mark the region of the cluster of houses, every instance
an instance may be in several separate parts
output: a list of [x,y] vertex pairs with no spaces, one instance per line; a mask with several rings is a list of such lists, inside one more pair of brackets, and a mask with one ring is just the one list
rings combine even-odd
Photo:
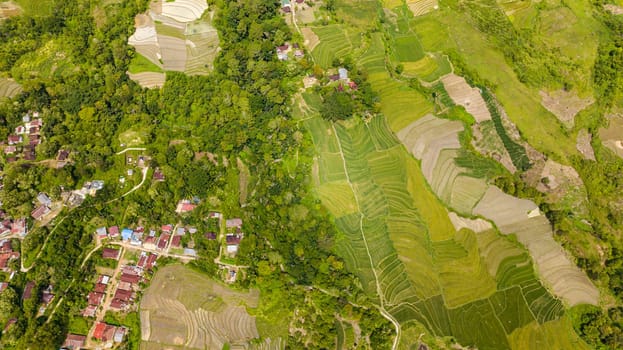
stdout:
[[[173,225],[169,224],[160,226],[160,235],[153,229],[146,231],[144,227],[140,226],[134,229],[128,228],[121,229],[117,226],[108,227],[101,227],[96,230],[96,235],[99,240],[108,239],[121,239],[122,242],[128,243],[133,246],[140,247],[146,250],[162,251],[166,251],[170,248],[182,248],[182,237],[188,233],[192,234],[197,232],[197,228],[191,227],[187,228],[179,226],[176,230]],[[185,248],[184,255],[196,256],[195,249]]]
[[[126,265],[122,267],[120,277],[118,282],[114,287],[114,292],[109,307],[113,310],[126,310],[132,305],[136,293],[140,287],[139,285],[143,278],[144,271],[151,271],[155,265],[158,255],[151,253],[142,252],[136,265]],[[107,275],[99,275],[93,290],[88,294],[87,299],[88,305],[83,311],[82,315],[85,317],[95,317],[98,309],[101,305],[105,298],[108,287],[111,283],[111,277]],[[112,248],[104,248],[101,256],[105,259],[110,259],[119,260],[120,256],[120,250]]]
[[98,190],[103,189],[104,185],[104,181],[100,180],[92,180],[84,183],[81,189],[65,192],[62,193],[61,196],[65,204],[69,207],[76,207],[82,204],[86,197],[87,196],[95,196]]
[[235,256],[238,251],[239,245],[244,235],[242,231],[242,227],[243,221],[239,218],[234,218],[226,220],[226,253],[231,256]]
[[[52,285],[48,285],[41,293],[38,300],[41,304],[38,311],[38,316],[42,315],[51,303],[54,298],[53,289]],[[38,290],[35,289],[36,285],[34,281],[28,281],[24,287],[21,298],[22,303],[30,300],[34,297],[38,296]],[[4,332],[8,331],[11,327],[17,323],[17,318],[10,318],[7,322],[3,330]],[[0,294],[9,286],[8,282],[0,282]]]
[[196,208],[197,204],[195,202],[197,201],[193,201],[185,199],[184,200],[180,200],[177,205],[176,208],[175,212],[178,214],[183,214],[188,213],[192,211]]
[[0,210],[0,236],[9,234],[20,237],[25,237],[28,232],[26,218],[13,219],[7,218],[5,211]]
[[10,272],[9,262],[16,259],[19,259],[20,255],[20,252],[14,251],[10,239],[0,240],[0,271],[6,272]]
[[40,133],[44,122],[39,117],[39,113],[37,112],[30,113],[25,114],[22,119],[23,123],[15,128],[14,133],[8,136],[7,140],[7,144],[4,148],[7,164],[15,161],[19,158],[29,161],[34,161],[36,158],[36,148],[41,142],[41,137]]
[[295,58],[299,59],[304,57],[304,52],[299,46],[297,43],[295,43],[291,45],[288,43],[284,43],[283,45],[279,46],[276,47],[277,56],[279,60],[284,61],[288,60],[290,55],[291,52]]
[[[112,325],[102,322],[96,322],[94,328],[92,336],[95,340],[100,341],[104,348],[112,348],[116,344],[122,343],[128,331],[126,327]],[[85,345],[87,337],[83,335],[72,334],[68,334],[61,348],[63,350],[77,350],[82,349]]]

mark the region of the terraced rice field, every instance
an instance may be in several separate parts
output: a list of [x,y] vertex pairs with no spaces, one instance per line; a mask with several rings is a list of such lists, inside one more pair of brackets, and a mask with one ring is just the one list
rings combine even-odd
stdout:
[[[332,63],[335,58],[340,58],[350,53],[354,48],[359,47],[361,39],[360,36],[361,33],[354,31],[343,25],[338,24],[334,24],[323,27],[316,27],[312,28],[314,34],[318,37],[319,41],[317,45],[313,46],[312,54],[319,65],[324,68],[328,68],[332,66]],[[313,41],[310,37],[308,40]]]
[[[134,61],[130,68],[132,74],[137,74],[136,66],[141,66],[143,71],[158,72],[162,70],[184,72],[191,75],[197,75],[208,74],[213,68],[213,62],[219,51],[219,42],[217,30],[211,25],[213,13],[207,11],[207,4],[200,0],[176,0],[174,1],[159,1],[151,3],[150,11],[144,14],[138,14],[135,19],[136,32],[129,38],[128,43],[135,48],[138,53],[153,64],[151,68],[144,64],[140,65]],[[148,79],[143,75],[136,81],[144,87],[156,87],[161,85],[152,81],[142,82]],[[155,80],[157,76],[152,74],[149,79]]]
[[[194,349],[222,349],[225,343],[235,346],[248,346],[250,341],[260,337],[255,322],[255,318],[248,314],[245,307],[257,307],[258,299],[258,292],[240,292],[231,290],[181,265],[170,265],[159,270],[141,301],[141,315],[143,348],[152,348],[157,344],[161,347],[180,347]],[[264,343],[270,348],[272,340],[268,339]],[[280,343],[279,339],[272,342]]]
[[467,172],[457,166],[455,160],[458,156],[459,145],[457,134],[463,128],[460,123],[434,117],[429,115],[413,123],[398,133],[399,138],[416,158],[421,159],[423,173],[433,190],[442,201],[458,212],[469,215],[480,215],[494,222],[503,234],[516,234],[519,241],[527,248],[535,262],[540,275],[555,294],[571,305],[583,303],[594,304],[598,302],[599,293],[584,273],[571,262],[562,249],[553,239],[549,222],[541,215],[537,206],[531,201],[516,198],[505,194],[497,187],[487,185],[483,179],[460,175]]
[[0,99],[7,97],[10,98],[15,96],[21,93],[22,89],[21,85],[13,80],[14,79],[6,78],[0,78]]
[[410,123],[425,115],[432,110],[432,106],[428,100],[418,92],[408,87],[406,83],[393,79],[386,70],[384,53],[385,54],[382,38],[380,33],[373,33],[369,47],[365,53],[359,58],[358,63],[365,67],[368,73],[368,80],[372,85],[374,90],[379,94],[382,101],[381,106],[381,111],[387,118],[391,130],[396,131],[400,130]]
[[158,88],[163,87],[166,79],[166,73],[150,72],[141,72],[133,74],[128,72],[128,76],[133,80],[143,87],[148,88]]
[[[476,345],[480,348],[510,348],[510,334],[519,329],[537,338],[541,328],[523,328],[535,323],[539,325],[560,318],[563,311],[561,302],[550,296],[535,276],[529,256],[525,250],[496,233],[489,222],[463,219],[466,226],[482,231],[477,235],[469,229],[456,230],[444,207],[429,192],[417,164],[397,142],[384,118],[376,117],[366,123],[355,119],[333,125],[321,120],[311,108],[307,112],[305,124],[310,131],[321,161],[330,155],[324,166],[319,169],[321,179],[329,176],[325,172],[344,174],[340,182],[320,182],[317,191],[323,191],[326,184],[339,187],[332,193],[342,193],[339,206],[331,202],[338,199],[319,196],[335,218],[341,233],[337,240],[338,253],[345,259],[347,267],[358,276],[366,292],[398,322],[406,328],[415,322],[437,335],[453,335],[462,345]],[[414,339],[401,339],[401,346],[409,346]],[[355,202],[349,206],[345,203],[349,200]],[[342,167],[336,171],[330,167]],[[565,332],[573,331],[569,328],[564,328]]]
[[421,16],[437,9],[438,9],[438,0],[407,0],[406,2],[409,9],[415,17]]

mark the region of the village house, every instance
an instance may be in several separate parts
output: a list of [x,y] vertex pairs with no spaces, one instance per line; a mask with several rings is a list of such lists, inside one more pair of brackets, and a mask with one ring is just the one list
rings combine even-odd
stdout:
[[8,282],[0,282],[0,293],[2,293],[6,288],[7,290],[8,284]]
[[6,272],[10,272],[9,263],[11,261],[20,258],[20,253],[16,251],[13,251],[12,245],[9,239],[4,240],[0,241],[0,271]]
[[50,206],[52,205],[52,201],[46,193],[40,192],[37,196],[37,201],[41,204],[46,206]]
[[190,202],[192,201],[188,200],[180,200],[177,205],[175,212],[179,214],[187,213],[195,209],[196,205]]
[[88,305],[84,310],[82,313],[82,316],[85,317],[95,317],[97,310],[97,306],[95,305]]
[[88,305],[95,306],[99,306],[101,303],[104,297],[104,293],[92,291],[92,292],[89,293],[87,297]]
[[23,141],[23,139],[21,135],[9,135],[8,138],[8,144],[11,145],[21,144]]
[[104,343],[108,343],[113,341],[115,332],[117,327],[101,322],[97,322],[94,329],[93,334],[93,338]]
[[161,170],[157,168],[154,172],[153,175],[153,180],[160,182],[161,182],[165,181],[165,177]]
[[234,255],[238,252],[238,248],[241,240],[242,239],[242,235],[238,234],[227,234],[226,237],[226,250],[227,254]]
[[27,233],[26,219],[24,218],[19,218],[21,219],[14,220],[11,227],[11,233],[14,234],[18,235],[22,237],[26,235]]
[[45,205],[41,205],[35,209],[31,212],[31,217],[36,220],[42,220],[44,216],[48,214],[51,211],[49,207]]
[[283,61],[288,59],[288,54],[290,51],[291,50],[289,45],[286,42],[286,44],[276,47],[277,56],[279,60]]
[[57,154],[56,159],[59,162],[63,162],[67,161],[70,153],[68,150],[60,149]]
[[119,228],[118,226],[113,226],[109,228],[108,229],[108,233],[111,238],[115,238],[119,237],[120,233]]
[[168,234],[163,233],[159,238],[158,240],[157,247],[158,249],[163,250],[167,247],[168,243],[169,240],[171,236]]
[[20,125],[15,128],[15,134],[20,135],[22,135],[26,133],[26,128],[22,125]]
[[209,232],[205,234],[205,238],[209,240],[216,240],[217,236],[216,233],[212,232]]
[[50,284],[42,293],[41,298],[41,305],[38,312],[39,315],[43,315],[45,311],[52,301],[54,299],[53,288]]
[[226,220],[226,229],[231,232],[233,231],[238,233],[241,228],[243,223],[242,219],[238,218],[234,218]]
[[128,228],[124,228],[121,232],[122,241],[124,241],[125,242],[130,240],[131,239],[134,232],[133,230]]
[[120,256],[120,250],[112,248],[104,248],[102,252],[102,257],[105,259],[111,259],[118,260]]
[[100,227],[96,229],[96,235],[100,240],[103,239],[107,238],[108,236],[107,232],[106,227]]
[[68,334],[62,346],[62,349],[71,350],[81,350],[84,345],[86,340],[86,336],[82,335],[70,334]]
[[35,282],[34,281],[30,281],[26,283],[22,296],[22,301],[24,301],[28,300],[32,297],[32,293],[35,286]]
[[290,0],[281,0],[281,10],[285,13],[290,13],[291,11],[291,7]]
[[11,146],[7,146],[4,148],[4,152],[6,155],[11,154],[13,154],[17,152],[17,147],[12,145]]

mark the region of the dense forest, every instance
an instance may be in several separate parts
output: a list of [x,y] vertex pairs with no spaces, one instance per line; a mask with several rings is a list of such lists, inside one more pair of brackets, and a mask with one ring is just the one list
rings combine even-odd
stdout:
[[[45,120],[44,132],[47,138],[38,154],[43,159],[52,157],[62,148],[71,150],[76,156],[73,164],[57,170],[19,161],[5,166],[3,201],[10,215],[26,215],[32,208],[31,201],[40,190],[58,196],[61,188],[72,188],[114,167],[114,150],[119,132],[131,127],[146,130],[152,166],[164,169],[171,181],[154,185],[147,191],[138,191],[109,206],[105,203],[116,195],[106,190],[78,208],[60,213],[64,219],[52,233],[43,228],[32,231],[22,244],[26,266],[35,266],[26,273],[18,273],[0,299],[1,321],[16,316],[19,322],[0,338],[3,348],[53,349],[59,347],[73,318],[86,303],[84,299],[94,267],[92,262],[81,265],[87,251],[92,248],[93,217],[121,222],[119,207],[133,208],[123,214],[123,224],[132,224],[142,220],[162,224],[174,219],[172,209],[177,200],[191,196],[202,198],[216,194],[225,213],[242,217],[248,224],[248,236],[242,241],[239,261],[250,266],[247,276],[238,286],[259,288],[269,301],[290,315],[295,307],[316,322],[297,325],[308,330],[305,334],[291,334],[288,343],[290,348],[318,347],[327,348],[335,345],[335,314],[359,318],[362,331],[377,349],[391,342],[392,327],[369,302],[337,256],[332,251],[335,229],[327,214],[309,193],[310,155],[309,139],[290,118],[288,108],[289,100],[302,71],[290,70],[274,56],[274,47],[290,37],[289,29],[277,12],[279,3],[256,0],[235,2],[221,1],[210,4],[217,7],[215,22],[221,38],[221,51],[211,75],[190,77],[180,73],[169,73],[163,90],[143,90],[125,75],[134,52],[126,43],[133,30],[133,16],[146,8],[148,1],[132,1],[106,5],[106,21],[96,24],[92,16],[93,1],[79,0],[55,1],[55,9],[50,16],[18,16],[0,23],[0,70],[10,71],[19,59],[53,41],[60,44],[69,69],[50,75],[39,75],[13,69],[12,74],[23,84],[24,92],[13,100],[0,104],[0,137],[4,137],[20,122],[22,114],[29,110],[40,110]],[[221,159],[241,159],[252,169],[257,180],[244,208],[240,208],[227,192],[232,168],[193,157],[199,151],[216,154]],[[19,303],[16,297],[30,279],[35,281],[37,291],[52,283],[64,296],[51,317],[37,317],[32,305]],[[215,247],[206,241],[199,241],[200,258],[194,266],[210,275],[216,273],[213,258]],[[181,143],[170,143],[175,139],[189,140]],[[37,253],[47,239],[45,250]],[[206,211],[200,206],[196,216]],[[321,290],[336,294],[329,297]]]

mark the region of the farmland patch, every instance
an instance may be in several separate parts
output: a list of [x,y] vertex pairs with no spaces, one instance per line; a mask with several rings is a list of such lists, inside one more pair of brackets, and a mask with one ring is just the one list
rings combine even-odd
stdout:
[[623,158],[623,114],[613,114],[608,116],[608,126],[605,128],[599,128],[599,136],[602,141],[603,145],[608,148],[618,156]]
[[143,14],[138,14],[135,18],[135,33],[129,37],[128,43],[135,48],[138,54],[133,59],[129,69],[130,77],[134,79],[144,87],[161,87],[162,74],[157,75],[137,74],[144,72],[180,71],[190,75],[201,75],[208,74],[213,68],[213,62],[219,50],[218,32],[211,24],[213,12],[209,12],[206,3],[200,0],[183,0],[167,1],[159,0],[150,4],[150,10]]
[[143,333],[142,337],[145,341],[142,347],[151,349],[153,342],[165,347],[181,347],[195,349],[207,348],[222,349],[225,343],[237,346],[246,346],[253,339],[260,338],[254,318],[248,314],[244,306],[254,308],[258,306],[259,295],[258,291],[241,292],[232,290],[200,274],[180,265],[170,265],[160,269],[154,277],[141,302],[141,317]]
[[21,93],[22,89],[21,85],[10,78],[0,78],[0,99],[1,99],[6,97],[11,98]]
[[583,98],[578,97],[576,93],[569,91],[560,90],[551,92],[540,91],[541,101],[542,105],[556,116],[565,127],[572,128],[574,124],[574,119],[576,114],[594,102],[592,97],[581,99]]

